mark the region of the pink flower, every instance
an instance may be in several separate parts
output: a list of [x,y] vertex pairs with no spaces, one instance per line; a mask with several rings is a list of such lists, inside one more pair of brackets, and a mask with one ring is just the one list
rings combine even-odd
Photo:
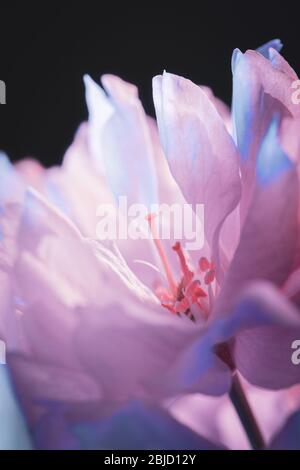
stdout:
[[[225,107],[208,91],[181,77],[166,73],[154,79],[153,86],[160,141],[155,124],[144,113],[135,87],[111,75],[101,78],[106,93],[89,78],[85,78],[90,119],[80,129],[60,168],[44,170],[33,161],[23,162],[14,169],[4,159],[2,179],[7,187],[2,193],[0,298],[2,307],[1,332],[7,343],[9,364],[18,393],[33,429],[46,418],[55,416],[72,423],[100,419],[134,400],[156,402],[182,394],[202,393],[217,396],[228,393],[236,369],[254,385],[275,390],[289,387],[300,382],[300,370],[291,363],[291,343],[300,337],[299,292],[299,200],[298,155],[287,156],[285,137],[297,123],[298,113],[288,99],[286,88],[294,77],[283,58],[273,49],[266,47],[257,52],[233,53],[234,86],[233,123],[235,139],[230,135],[230,116]],[[201,253],[186,255],[180,244],[173,245],[151,240],[120,242],[112,249],[94,239],[97,205],[124,194],[129,201],[147,204],[158,201],[205,204],[205,245]],[[157,264],[154,244],[160,256],[159,274],[146,263]],[[155,220],[149,216],[150,227],[155,231]],[[37,189],[26,189],[28,182]]]

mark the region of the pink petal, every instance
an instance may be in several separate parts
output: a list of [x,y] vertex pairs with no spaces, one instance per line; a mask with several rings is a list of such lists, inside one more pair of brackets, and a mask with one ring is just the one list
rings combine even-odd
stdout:
[[[30,189],[27,193],[19,231],[20,248],[19,259],[20,266],[31,266],[33,276],[35,271],[39,273],[36,278],[40,277],[41,282],[45,279],[45,285],[49,281],[49,287],[53,286],[53,290],[66,299],[66,305],[76,305],[81,294],[88,295],[89,299],[95,298],[95,292],[101,275],[97,268],[97,261],[94,256],[92,249],[69,219],[45,200],[42,196]],[[27,277],[22,276],[22,285],[26,285]],[[60,279],[60,285],[56,284],[55,280]],[[71,285],[73,289],[73,294],[71,294]],[[85,277],[81,273],[85,271]],[[75,284],[78,288],[74,290]]]
[[239,297],[232,321],[232,328],[236,328],[233,346],[233,355],[237,368],[251,384],[265,388],[277,390],[291,386],[300,382],[300,369],[292,364],[292,344],[295,340],[300,338],[300,312],[281,293],[270,284],[256,283],[246,289]]
[[297,80],[298,78],[297,74],[289,64],[284,58],[277,50],[272,47],[271,49],[270,47],[269,54],[270,60],[273,66],[278,70],[282,72],[293,80]]
[[107,98],[103,89],[94,82],[90,76],[86,75],[84,77],[84,81],[86,93],[86,99],[89,115],[88,136],[88,144],[90,153],[95,166],[101,174],[105,172],[104,164],[103,145],[103,129],[112,116],[114,111],[112,106]]
[[12,375],[13,381],[30,424],[34,425],[38,420],[47,410],[46,403],[56,401],[68,403],[77,403],[78,407],[82,402],[93,401],[98,401],[101,397],[101,391],[98,384],[80,369],[62,367],[60,364],[52,364],[48,362],[40,362],[29,357],[15,354],[11,354],[8,358],[9,365]]
[[167,161],[165,157],[164,153],[160,139],[157,125],[156,121],[152,118],[148,117],[148,124],[154,150],[154,161],[156,169],[157,180],[158,188],[159,202],[162,203],[172,204],[176,203],[180,204],[184,204],[185,200],[171,172]]
[[[228,448],[236,450],[249,450],[250,447],[248,439],[235,410],[228,396],[216,397],[205,396],[198,394],[186,395],[173,402],[167,404],[168,409],[177,420],[197,433],[214,442],[220,442]],[[242,380],[247,397],[254,411],[257,421],[268,443],[282,425],[290,412],[288,408],[288,391],[276,391],[264,390],[252,387],[244,380]]]
[[[104,394],[112,400],[123,401],[134,398],[160,399],[167,396],[174,396],[182,392],[193,389],[218,395],[224,393],[229,388],[230,374],[227,367],[220,362],[212,352],[206,351],[206,341],[193,352],[189,348],[199,333],[199,328],[189,322],[166,313],[159,306],[157,310],[148,307],[146,303],[129,302],[125,304],[122,299],[117,298],[98,312],[90,312],[82,311],[82,322],[76,336],[76,350],[83,366],[101,385]],[[214,365],[214,372],[210,369]]]
[[17,244],[17,236],[19,228],[19,224],[21,209],[17,203],[7,203],[1,208],[0,221],[0,307],[1,311],[0,320],[0,338],[8,341],[8,338],[14,345],[18,340],[19,335],[18,328],[18,320],[15,315],[12,314],[12,309],[14,305],[13,296],[13,288],[12,275],[14,264],[18,255]]
[[30,185],[36,189],[42,191],[43,189],[43,183],[46,171],[40,163],[36,160],[30,158],[26,158],[17,162],[15,166],[16,171],[21,175],[24,180],[26,185]]
[[214,106],[217,111],[222,119],[227,130],[230,135],[232,135],[232,130],[233,132],[232,125],[231,111],[230,108],[223,101],[216,96],[214,94],[211,88],[210,88],[206,86],[201,86],[201,88],[205,93]]
[[231,137],[228,133],[220,116],[206,94],[197,86],[185,79],[165,72],[164,76],[155,77],[153,81],[153,94],[161,140],[172,173],[180,187],[187,201],[192,204],[205,204],[205,229],[207,238],[211,248],[216,244],[221,226],[224,220],[237,205],[240,195],[240,185],[238,163],[239,159],[237,151]]
[[[90,79],[86,80],[89,107],[92,113],[92,121],[89,125],[94,126],[93,121],[96,121],[100,142],[98,158],[102,160],[105,173],[112,191],[116,197],[127,196],[128,204],[141,203],[148,205],[157,202],[156,178],[153,160],[154,153],[146,115],[138,98],[136,87],[123,81],[119,78],[111,75],[102,76],[103,85],[108,94],[108,98],[100,87],[95,91],[96,84]],[[101,113],[101,117],[97,117],[97,113]],[[100,112],[103,107],[103,113]],[[90,90],[94,90],[92,94]]]
[[278,142],[276,121],[274,121],[265,138],[258,157],[257,166],[257,178],[252,202],[241,232],[240,241],[225,280],[216,305],[216,310],[225,313],[229,311],[236,295],[246,281],[257,279],[268,280],[281,287],[292,271],[295,260],[298,235],[298,223],[297,219],[298,203],[298,182],[296,168],[281,149]]
[[24,182],[6,155],[0,152],[0,173],[1,177],[0,194],[0,207],[6,203],[13,203],[22,201],[25,189],[25,185]]
[[88,139],[89,126],[85,123],[80,126],[76,133],[74,140],[64,156],[62,167],[55,167],[48,170],[46,176],[44,184],[44,193],[48,200],[66,213],[72,220],[84,235],[94,239],[96,230],[99,219],[97,216],[97,211],[100,204],[113,204],[113,197],[102,173],[97,169],[93,163],[92,156],[89,150]]

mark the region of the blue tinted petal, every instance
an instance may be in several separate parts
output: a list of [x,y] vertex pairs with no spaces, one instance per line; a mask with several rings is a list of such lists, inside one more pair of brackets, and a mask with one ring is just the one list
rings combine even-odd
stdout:
[[138,403],[135,403],[130,406],[116,413],[112,416],[102,421],[91,423],[91,422],[78,425],[73,428],[73,432],[77,435],[83,449],[116,449],[120,450],[139,449],[175,450],[176,449],[196,449],[200,450],[207,449],[217,449],[218,447],[196,434],[188,428],[182,425],[174,419],[166,412],[157,408],[147,408]]
[[0,449],[4,450],[14,450],[21,449],[28,450],[32,448],[30,437],[26,427],[25,422],[13,393],[8,374],[7,366],[3,365],[0,365]]
[[270,447],[271,450],[300,450],[300,412],[297,412],[289,418],[287,422],[280,432],[276,435],[271,444]]
[[272,48],[280,52],[283,46],[283,45],[280,39],[275,39],[266,43],[257,49],[257,53],[258,52],[268,59],[270,59],[269,53],[269,49]]
[[251,98],[251,83],[249,82],[250,72],[250,67],[246,58],[237,48],[233,53],[232,60],[233,84],[232,109],[234,134],[235,142],[239,149],[242,160],[246,160],[247,156],[248,156],[252,138],[251,129],[252,128],[251,124],[254,119]]
[[11,163],[8,158],[4,153],[0,152],[0,204],[4,202],[9,201],[11,197],[16,195],[16,192],[20,183],[20,179]]
[[[240,152],[242,160],[245,162],[249,156],[251,147],[255,138],[260,136],[256,136],[254,130],[261,119],[263,124],[263,101],[264,97],[262,89],[259,96],[260,90],[256,81],[255,72],[252,68],[250,59],[238,49],[235,49],[232,56],[233,89],[232,104],[232,110],[234,137]],[[282,45],[279,39],[275,39],[260,47],[257,51],[268,59],[271,59],[269,52],[269,48],[273,48],[280,52]]]
[[278,137],[279,117],[275,116],[272,121],[270,126],[263,140],[257,159],[257,173],[258,181],[263,184],[267,184],[272,182],[278,178],[284,173],[294,166],[280,146]]
[[142,203],[148,206],[158,202],[156,176],[154,162],[154,152],[146,116],[137,95],[132,92],[133,86],[126,83],[117,77],[109,76],[103,76],[102,81],[107,93],[89,77],[85,77],[86,93],[89,112],[89,122],[90,134],[95,137],[92,142],[96,141],[98,145],[94,145],[97,160],[101,160],[101,164],[108,183],[115,197],[127,196],[129,204]]

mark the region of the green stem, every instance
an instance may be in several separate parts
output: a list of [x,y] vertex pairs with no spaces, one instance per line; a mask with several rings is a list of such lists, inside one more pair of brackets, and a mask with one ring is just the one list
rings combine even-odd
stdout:
[[232,386],[229,395],[232,403],[236,411],[243,426],[248,437],[249,441],[251,445],[254,450],[262,450],[266,448],[265,442],[261,431],[248,401],[244,390],[240,380],[236,371],[233,374]]

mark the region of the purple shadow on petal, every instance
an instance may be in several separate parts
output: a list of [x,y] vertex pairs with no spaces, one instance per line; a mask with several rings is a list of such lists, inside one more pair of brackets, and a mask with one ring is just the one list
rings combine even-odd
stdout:
[[82,449],[128,450],[133,449],[180,450],[214,450],[222,448],[206,440],[178,422],[165,411],[154,407],[145,407],[139,403],[135,402],[106,419],[99,421],[83,423],[77,425],[73,427],[73,432],[80,441]]
[[36,449],[45,450],[80,450],[79,441],[73,434],[70,429],[66,415],[68,411],[68,406],[62,403],[48,402],[41,402],[40,405],[48,410],[46,411],[39,420],[34,430],[34,441]]
[[271,450],[300,450],[300,413],[299,411],[293,415],[289,418],[287,422],[280,432],[276,435],[271,444],[270,447]]
[[270,126],[262,142],[261,148],[260,148],[257,160],[257,172],[258,180],[261,184],[266,185],[271,183],[277,179],[283,174],[291,169],[293,165],[291,161],[280,146],[278,137],[279,121],[279,116],[275,116],[272,121]]

